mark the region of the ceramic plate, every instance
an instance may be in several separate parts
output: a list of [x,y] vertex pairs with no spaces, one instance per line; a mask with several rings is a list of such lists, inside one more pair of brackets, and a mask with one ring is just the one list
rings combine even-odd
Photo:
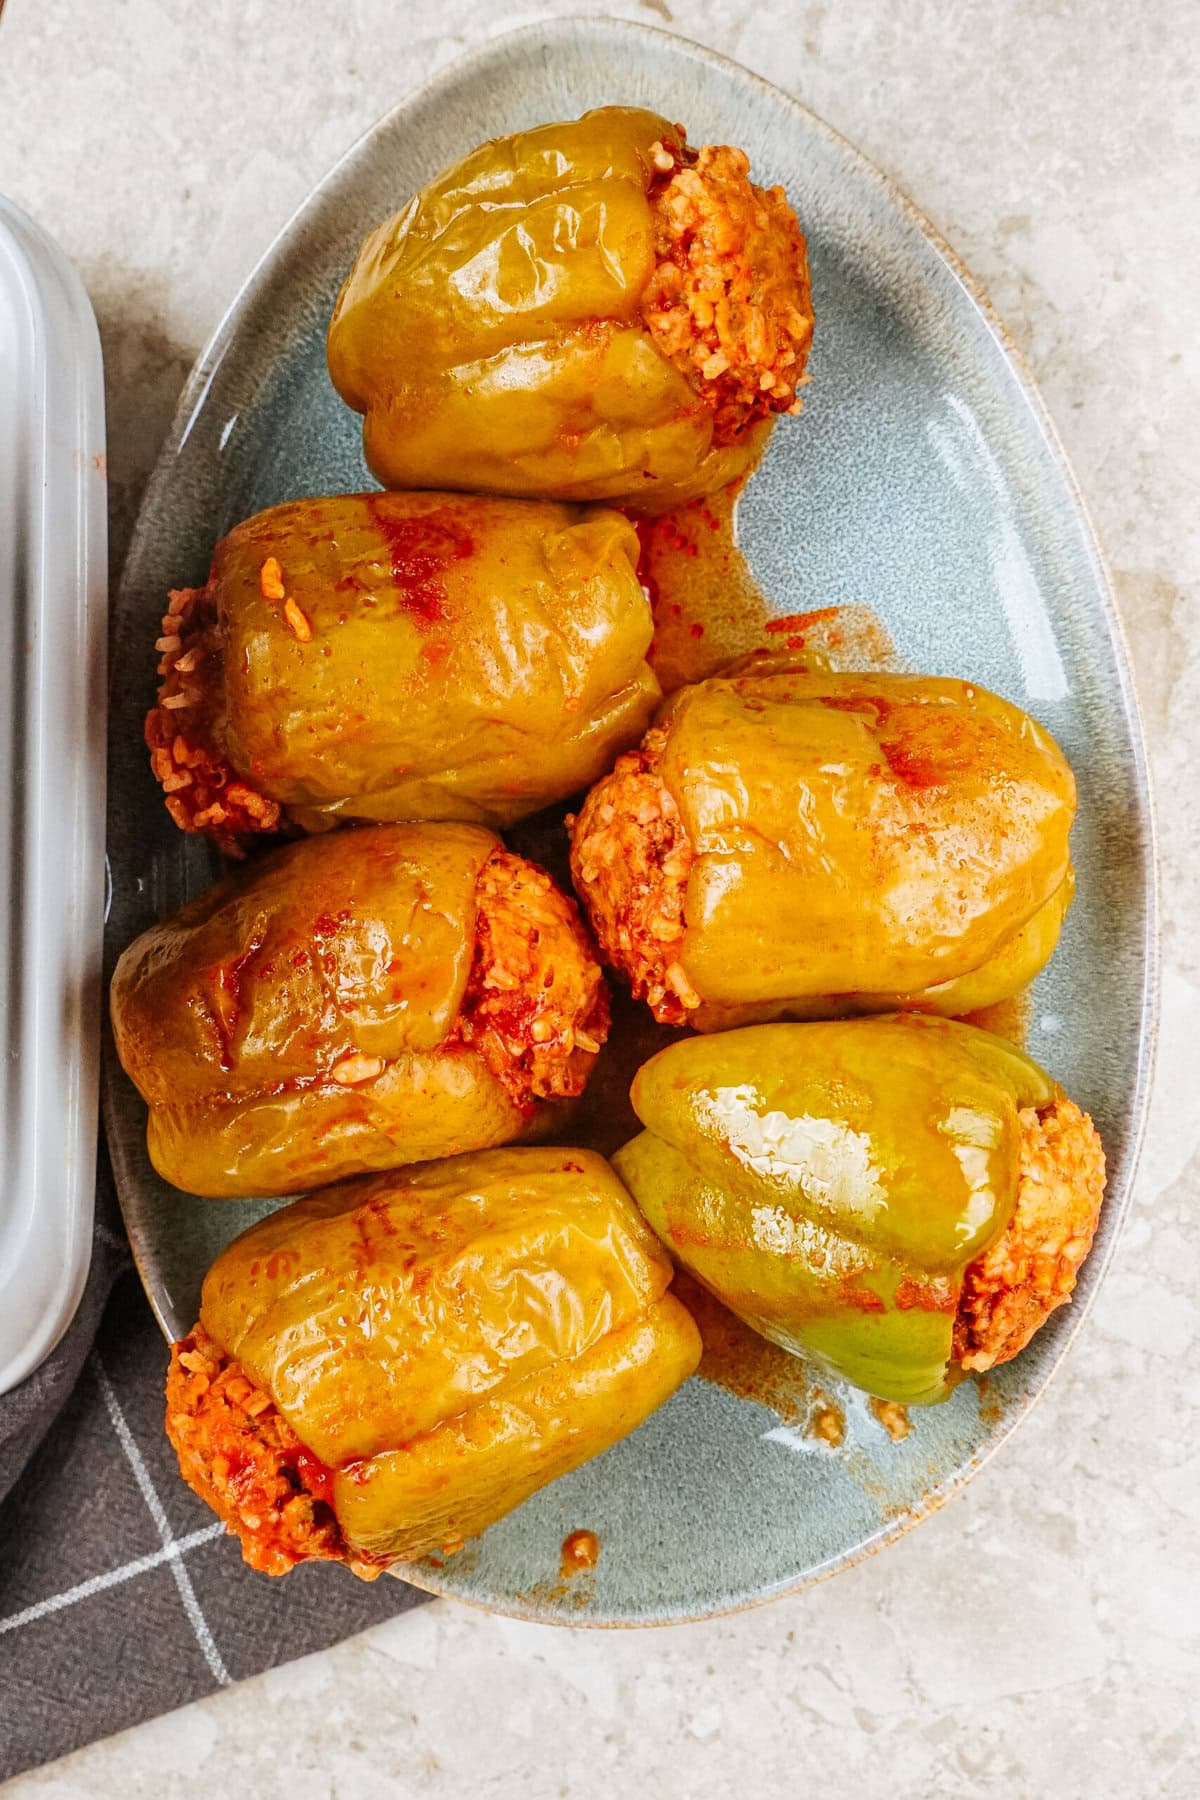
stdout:
[[[494,41],[400,105],[350,152],[298,213],[235,302],[192,376],[145,500],[118,601],[110,781],[111,955],[213,877],[209,852],[169,824],[142,745],[141,719],[155,689],[151,644],[168,587],[203,582],[215,539],[251,511],[297,496],[373,486],[360,456],[359,419],[342,406],[327,379],[322,341],[333,301],[361,237],[439,169],[484,138],[621,100],[686,120],[692,141],[743,144],[760,183],[783,182],[808,234],[818,326],[803,417],[782,424],[739,509],[741,546],[780,613],[862,602],[880,614],[912,667],[974,678],[1025,706],[1057,736],[1079,776],[1080,807],[1074,842],[1080,889],[1058,952],[1034,992],[1028,1047],[1096,1118],[1109,1155],[1110,1187],[1097,1242],[1077,1292],[1016,1362],[938,1408],[914,1412],[911,1433],[895,1442],[861,1397],[826,1381],[817,1395],[796,1382],[778,1410],[696,1377],[632,1437],[540,1494],[443,1566],[416,1570],[421,1584],[516,1615],[576,1623],[655,1622],[712,1614],[793,1589],[891,1539],[969,1477],[1044,1388],[1100,1281],[1125,1209],[1146,1094],[1153,1010],[1153,861],[1144,758],[1128,666],[1101,561],[1070,473],[1028,377],[965,275],[907,202],[850,147],[796,102],[712,53],[646,28],[597,20],[540,24]],[[202,1274],[218,1250],[264,1207],[193,1200],[163,1186],[145,1160],[143,1105],[109,1059],[106,1118],[124,1212],[151,1301],[169,1335],[193,1323]],[[602,1547],[595,1572],[560,1581],[560,1542],[576,1527],[595,1531]],[[734,1369],[732,1388],[766,1390]]]

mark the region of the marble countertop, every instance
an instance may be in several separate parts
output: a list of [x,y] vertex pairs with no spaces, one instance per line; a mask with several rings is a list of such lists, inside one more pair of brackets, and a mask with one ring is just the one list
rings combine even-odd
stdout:
[[[1200,842],[1193,799],[1200,748],[1198,624],[1195,77],[1185,62],[1194,17],[1180,0],[1138,10],[1116,0],[802,3],[757,7],[740,0],[647,0],[606,9],[700,38],[796,93],[894,176],[976,272],[1031,362],[1094,512],[1133,647],[1157,784],[1164,881],[1164,1011],[1155,1103],[1133,1219],[1090,1320],[1045,1400],[960,1499],[880,1556],[802,1595],[738,1617],[651,1633],[586,1633],[496,1620],[443,1602],[14,1781],[12,1800],[153,1796],[578,1796],[733,1794],[1186,1796],[1197,1790],[1193,1700],[1200,1675],[1200,1478],[1196,1271],[1200,1262],[1200,1132],[1195,1043],[1200,1012]],[[264,246],[336,155],[410,87],[487,34],[579,5],[510,9],[476,0],[270,4],[268,0],[9,0],[0,29],[0,186],[55,233],[81,270],[99,315],[107,365],[114,560],[119,562],[137,497],[195,353]]]

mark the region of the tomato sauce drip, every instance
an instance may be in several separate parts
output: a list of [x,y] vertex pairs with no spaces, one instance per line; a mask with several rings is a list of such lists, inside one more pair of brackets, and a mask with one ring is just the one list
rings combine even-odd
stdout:
[[883,743],[882,747],[889,769],[896,778],[907,786],[919,791],[945,785],[948,772],[946,761],[925,751],[915,751],[900,741]]
[[655,636],[649,659],[666,692],[704,676],[761,639],[762,626],[770,610],[737,545],[733,519],[738,489],[736,484],[708,501],[697,500],[653,518],[633,517],[639,540],[639,576],[651,604]]
[[801,613],[772,618],[765,623],[764,631],[771,638],[782,637],[786,649],[793,652],[808,651],[821,663],[831,663],[832,653],[841,647],[844,638],[836,625],[842,609],[835,607],[826,607]]
[[899,668],[890,635],[870,609],[856,602],[779,617],[752,572],[737,542],[736,507],[745,477],[715,495],[651,517],[630,516],[639,538],[639,578],[650,603],[655,635],[647,658],[666,693],[719,672],[734,659],[767,647],[807,653],[815,666],[849,670]]
[[768,1408],[784,1423],[803,1426],[810,1424],[821,1397],[804,1362],[762,1338],[722,1305],[686,1272],[678,1273],[672,1290],[688,1309],[700,1330],[704,1349],[698,1371],[699,1379]]
[[562,1542],[560,1568],[562,1576],[566,1578],[582,1570],[594,1569],[598,1561],[600,1546],[599,1539],[595,1533],[587,1529],[572,1531]]
[[219,965],[213,973],[213,1003],[211,1011],[219,1045],[220,1067],[227,1072],[234,1067],[234,1038],[242,1010],[242,985],[245,973],[263,948],[263,936],[254,937],[245,950],[230,963]]
[[903,1278],[895,1289],[894,1303],[898,1311],[920,1310],[937,1313],[957,1314],[962,1279],[935,1276],[926,1283],[910,1276]]
[[302,1445],[298,1444],[282,1453],[284,1464],[293,1470],[307,1493],[315,1499],[333,1508],[335,1471]]
[[413,517],[397,517],[389,509],[386,496],[372,496],[369,506],[372,521],[386,542],[398,606],[426,627],[449,621],[445,576],[446,569],[474,554],[475,541],[460,520],[446,508]]

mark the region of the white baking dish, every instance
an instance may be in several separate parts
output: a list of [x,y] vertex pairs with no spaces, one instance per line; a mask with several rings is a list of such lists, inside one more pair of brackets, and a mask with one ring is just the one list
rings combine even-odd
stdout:
[[0,1020],[7,1061],[0,1091],[0,1393],[14,1386],[39,1364],[66,1330],[82,1293],[90,1257],[94,1197],[104,869],[107,575],[105,442],[101,352],[95,321],[84,287],[55,244],[18,209],[0,197],[0,724],[6,804],[0,818]]

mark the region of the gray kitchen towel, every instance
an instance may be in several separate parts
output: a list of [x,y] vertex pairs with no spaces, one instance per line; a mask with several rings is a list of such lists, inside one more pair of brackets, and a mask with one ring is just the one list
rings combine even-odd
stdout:
[[250,1571],[214,1517],[183,1483],[161,1426],[167,1351],[133,1269],[102,1151],[93,1260],[86,1294],[71,1328],[44,1367],[0,1402],[0,1781],[255,1673],[325,1647],[423,1600],[425,1594],[387,1577],[369,1585],[330,1565],[301,1567],[279,1581]]
[[47,1359],[28,1379],[0,1399],[0,1547],[4,1542],[2,1504],[74,1387],[96,1335],[98,1325],[116,1277],[131,1262],[128,1244],[117,1221],[104,1149],[100,1150],[97,1183],[97,1204],[91,1264],[84,1295],[69,1329]]

